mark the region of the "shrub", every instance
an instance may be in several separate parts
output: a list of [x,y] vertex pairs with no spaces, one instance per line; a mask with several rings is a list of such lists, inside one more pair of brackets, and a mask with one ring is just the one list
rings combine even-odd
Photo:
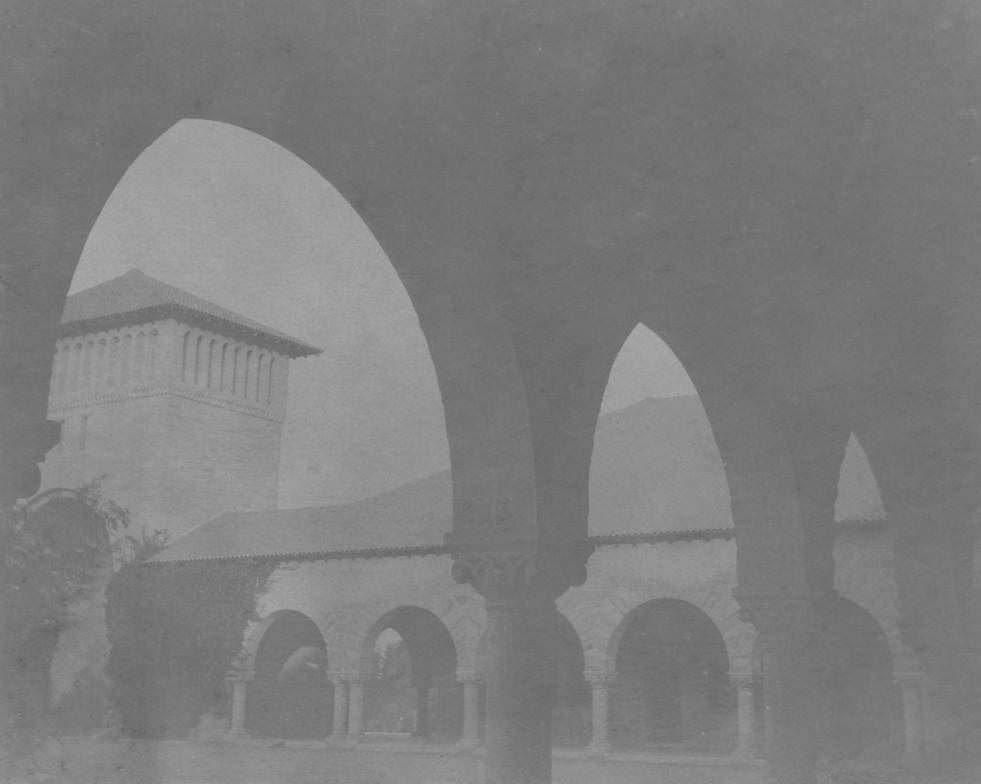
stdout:
[[251,561],[202,562],[133,564],[122,568],[111,581],[107,593],[107,621],[110,645],[107,673],[113,683],[111,698],[120,714],[123,733],[141,737],[186,737],[206,712],[217,716],[227,712],[224,675],[241,649],[245,626],[253,614],[256,597],[276,563]]

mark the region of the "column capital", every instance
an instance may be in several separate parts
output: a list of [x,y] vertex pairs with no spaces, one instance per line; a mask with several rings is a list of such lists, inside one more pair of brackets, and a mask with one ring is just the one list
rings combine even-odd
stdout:
[[480,674],[473,670],[459,670],[456,675],[457,681],[462,684],[479,684],[483,682],[483,680]]
[[538,553],[533,550],[501,550],[460,553],[455,557],[451,572],[454,580],[459,583],[468,583],[491,604],[501,604],[538,599],[553,601],[569,586],[558,579],[555,570],[542,569]]
[[586,578],[586,562],[595,548],[587,538],[552,543],[527,539],[493,542],[465,541],[447,534],[447,543],[454,548],[452,575],[455,581],[469,584],[491,603],[504,603],[514,601],[553,601],[572,585],[582,585]]
[[340,677],[346,682],[350,684],[363,684],[367,678],[366,674],[358,670],[350,670],[340,673]]
[[587,671],[583,673],[585,679],[591,686],[606,687],[611,685],[615,682],[617,675],[615,672],[601,671]]
[[739,614],[740,619],[753,625],[760,634],[767,636],[778,635],[799,630],[809,618],[813,616],[819,601],[818,597],[808,595],[780,594],[762,594],[743,591],[736,587],[732,593],[740,607]]
[[255,677],[255,673],[254,670],[248,669],[234,669],[226,671],[224,678],[227,684],[238,683],[247,683],[253,681]]
[[733,671],[729,673],[730,683],[740,689],[748,689],[753,687],[755,678],[752,672],[742,671]]

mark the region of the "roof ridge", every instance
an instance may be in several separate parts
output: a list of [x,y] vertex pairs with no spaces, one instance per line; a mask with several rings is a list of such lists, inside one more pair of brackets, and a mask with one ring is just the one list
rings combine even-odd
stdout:
[[207,327],[244,331],[249,335],[260,336],[288,349],[284,352],[292,356],[303,356],[322,353],[320,349],[208,299],[149,275],[137,268],[131,268],[122,274],[67,296],[61,320],[62,333],[79,334],[78,330],[83,327],[87,331],[110,328],[131,321],[138,313],[146,319],[182,316],[205,321]]

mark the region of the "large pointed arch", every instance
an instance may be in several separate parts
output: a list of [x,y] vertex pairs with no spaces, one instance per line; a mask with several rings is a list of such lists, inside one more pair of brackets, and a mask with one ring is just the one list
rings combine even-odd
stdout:
[[[458,542],[479,541],[520,531],[520,539],[536,538],[535,487],[522,378],[518,370],[510,334],[493,292],[499,287],[488,267],[480,262],[476,248],[461,248],[455,259],[448,260],[444,275],[419,275],[420,265],[432,267],[434,238],[416,226],[406,230],[402,217],[394,229],[375,213],[370,219],[372,233],[381,241],[411,301],[427,343],[437,379],[448,436],[450,461],[454,469],[454,519]],[[33,283],[48,305],[32,310],[30,324],[14,319],[14,330],[4,333],[9,340],[17,340],[17,324],[23,325],[24,339],[39,340],[36,350],[15,352],[35,364],[35,393],[28,398],[44,400],[50,366],[45,345],[50,342],[75,264],[93,224],[116,186],[141,153],[175,124],[158,111],[151,122],[136,127],[129,144],[114,148],[111,160],[103,162],[99,177],[90,177],[84,198],[58,204],[57,236],[63,242],[49,263],[39,259]],[[243,112],[232,112],[240,128],[267,130]],[[315,164],[324,159],[323,139],[315,155],[301,156]],[[270,133],[266,138],[289,149],[291,145]],[[360,212],[366,200],[356,193],[353,201]],[[37,239],[18,231],[27,247]],[[296,146],[310,153],[310,139]],[[43,411],[36,410],[33,420],[43,419]],[[31,384],[28,372],[18,377]],[[350,195],[351,182],[342,177]],[[261,115],[261,105],[252,108]]]
[[[434,111],[421,109],[422,93],[411,100],[412,123],[394,120],[411,92],[392,86],[401,81],[442,82],[429,67],[415,61],[407,70],[388,61],[414,57],[397,42],[408,28],[440,58],[455,57],[459,31],[473,23],[469,10],[449,5],[419,28],[416,12],[389,2],[383,15],[363,15],[352,7],[294,1],[287,10],[241,6],[234,0],[177,13],[165,7],[131,9],[125,16],[107,11],[100,0],[91,0],[60,9],[52,20],[33,9],[12,11],[4,32],[4,53],[18,62],[9,72],[31,84],[74,84],[72,90],[59,90],[57,119],[22,90],[4,117],[3,177],[17,192],[0,219],[12,263],[5,271],[0,306],[12,327],[4,330],[0,356],[20,358],[4,377],[17,377],[0,431],[13,433],[20,447],[10,458],[12,497],[35,492],[38,462],[50,444],[53,427],[43,424],[51,344],[75,265],[92,225],[113,189],[139,154],[183,117],[221,122],[254,132],[292,152],[328,179],[366,222],[391,259],[413,303],[432,354],[445,411],[454,476],[454,520],[461,543],[505,535],[534,540],[537,526],[527,404],[505,308],[508,292],[491,257],[500,254],[493,241],[461,217],[482,209],[471,197],[452,198],[487,172],[485,157],[461,154],[474,138],[455,122],[441,127],[443,89],[424,93]],[[43,35],[59,55],[42,67],[37,57],[19,61],[17,42]],[[393,13],[408,27],[388,23]],[[32,32],[7,37],[13,29]]]
[[849,436],[841,466],[834,515],[836,521],[867,520],[881,519],[886,515],[876,476],[862,443],[857,434],[852,432]]
[[608,412],[600,417],[592,453],[590,472],[590,531],[594,534],[693,529],[721,529],[731,527],[731,506],[725,468],[708,418],[692,381],[677,355],[660,337],[644,324],[637,324],[623,344],[609,373],[602,407]]

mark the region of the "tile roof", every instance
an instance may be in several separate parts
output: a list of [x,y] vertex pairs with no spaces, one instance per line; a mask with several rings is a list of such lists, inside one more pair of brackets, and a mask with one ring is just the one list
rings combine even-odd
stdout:
[[75,335],[125,324],[143,322],[152,319],[175,317],[213,330],[229,332],[260,343],[268,343],[289,356],[296,357],[322,353],[319,349],[180,289],[146,275],[141,270],[133,269],[120,276],[71,295],[67,297],[61,320],[62,335]]
[[451,525],[451,489],[449,471],[437,474],[373,497],[345,505],[253,512],[228,512],[190,531],[177,539],[153,561],[194,560],[204,558],[286,555],[343,550],[363,550],[439,544]]
[[[598,543],[615,543],[625,532],[634,537],[669,533],[719,536],[732,525],[727,486],[721,460],[701,404],[695,395],[674,398],[650,399],[601,417],[596,436],[590,482],[590,532]],[[173,561],[238,557],[275,557],[330,553],[370,556],[373,551],[400,551],[407,554],[441,553],[444,534],[451,530],[451,486],[449,472],[443,472],[381,494],[346,505],[254,512],[228,512],[183,535],[153,561]],[[849,445],[842,471],[835,519],[841,521],[882,519],[882,506],[873,477],[853,440]]]

